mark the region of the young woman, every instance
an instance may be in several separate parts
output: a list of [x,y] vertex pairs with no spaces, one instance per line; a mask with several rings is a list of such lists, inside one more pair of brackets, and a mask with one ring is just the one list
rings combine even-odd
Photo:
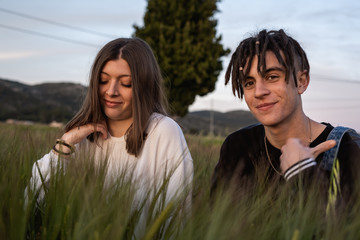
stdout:
[[34,189],[40,191],[39,199],[44,197],[43,184],[49,181],[53,166],[58,166],[59,162],[67,162],[66,158],[76,161],[74,156],[86,153],[101,165],[106,160],[106,180],[114,179],[122,172],[130,172],[131,181],[138,182],[141,190],[140,198],[146,196],[151,190],[161,186],[166,178],[168,179],[166,195],[166,202],[182,193],[191,184],[193,175],[193,163],[183,134],[180,128],[173,120],[166,116],[166,102],[163,91],[163,82],[160,70],[152,51],[146,42],[137,38],[120,38],[110,42],[103,47],[97,55],[91,70],[88,92],[81,109],[65,127],[65,132],[61,138],[57,140],[52,150],[33,165],[31,183]]

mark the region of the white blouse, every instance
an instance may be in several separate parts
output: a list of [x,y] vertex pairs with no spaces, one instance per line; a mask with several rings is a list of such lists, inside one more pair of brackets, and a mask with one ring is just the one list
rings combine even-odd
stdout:
[[[126,150],[126,143],[124,137],[117,138],[110,136],[104,140],[99,138],[98,143],[91,142],[85,139],[80,143],[76,145],[76,154],[88,154],[94,158],[95,163],[100,164],[107,160],[106,177],[106,182],[110,183],[117,178],[119,174],[124,173],[135,183],[137,183],[138,189],[136,193],[135,200],[141,202],[147,193],[153,194],[163,183],[164,177],[169,176],[168,186],[165,199],[167,204],[174,197],[178,196],[185,190],[190,190],[193,177],[193,162],[182,131],[177,123],[170,118],[154,112],[151,116],[146,132],[147,136],[142,149],[138,157],[128,154]],[[60,158],[51,151],[33,165],[32,176],[30,183],[36,190],[40,190],[39,199],[44,198],[44,192],[42,188],[42,182],[39,173],[40,170],[45,183],[49,181],[51,173],[51,167],[56,167]],[[189,198],[186,205],[191,204]],[[188,191],[188,199],[190,195]]]

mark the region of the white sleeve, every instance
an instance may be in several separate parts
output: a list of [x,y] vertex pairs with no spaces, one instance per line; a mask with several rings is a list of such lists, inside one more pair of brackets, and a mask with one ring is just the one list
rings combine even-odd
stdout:
[[173,120],[167,117],[162,118],[159,123],[159,124],[156,128],[159,141],[158,148],[160,161],[162,162],[160,171],[166,171],[166,175],[169,179],[166,196],[166,203],[168,203],[175,197],[182,197],[185,192],[186,194],[186,208],[190,210],[191,204],[191,193],[193,177],[193,161],[184,136],[182,131],[178,124]]
[[317,165],[315,159],[311,158],[307,158],[298,162],[291,166],[285,171],[284,176],[285,180],[287,181],[294,176],[298,174],[306,169]]
[[[29,185],[25,191],[25,195],[27,199],[28,193],[29,189],[30,190],[35,194],[39,194],[37,200],[39,201],[43,199],[45,194],[46,189],[49,182],[50,181],[51,173],[58,166],[59,160],[59,156],[58,156],[51,151],[48,154],[44,155],[41,159],[36,161],[33,165],[32,170],[32,174]],[[64,159],[61,159],[62,163]]]

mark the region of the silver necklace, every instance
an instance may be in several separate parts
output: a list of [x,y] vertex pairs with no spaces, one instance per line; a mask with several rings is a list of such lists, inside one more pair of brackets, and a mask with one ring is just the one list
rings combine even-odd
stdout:
[[[266,133],[264,137],[264,142],[267,158],[271,166],[275,172],[281,176],[283,176],[283,174],[276,169],[272,163],[271,159],[270,158],[267,146],[267,142]],[[309,145],[312,141],[312,136],[311,121],[309,117],[308,118],[309,126],[309,130],[310,134],[309,135]]]

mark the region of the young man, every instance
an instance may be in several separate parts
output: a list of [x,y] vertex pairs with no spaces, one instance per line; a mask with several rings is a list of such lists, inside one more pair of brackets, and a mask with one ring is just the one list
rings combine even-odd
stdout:
[[[323,184],[324,193],[327,197],[330,180],[328,171],[319,166],[324,152],[336,145],[334,140],[325,141],[333,127],[326,123],[319,123],[309,118],[303,111],[301,95],[306,91],[310,80],[309,73],[310,67],[305,53],[297,41],[286,34],[283,30],[271,31],[262,30],[256,36],[247,38],[240,43],[232,57],[225,76],[225,84],[229,83],[231,78],[233,94],[245,100],[251,112],[260,123],[242,129],[229,135],[222,145],[219,161],[213,175],[211,191],[212,195],[217,187],[230,187],[239,194],[243,194],[262,186],[280,186],[284,183],[300,178],[310,183],[315,181]],[[359,139],[354,140],[346,133],[341,142],[338,157],[340,164],[340,182],[342,194],[345,198],[349,198],[354,190],[354,183],[360,172],[360,160]]]

